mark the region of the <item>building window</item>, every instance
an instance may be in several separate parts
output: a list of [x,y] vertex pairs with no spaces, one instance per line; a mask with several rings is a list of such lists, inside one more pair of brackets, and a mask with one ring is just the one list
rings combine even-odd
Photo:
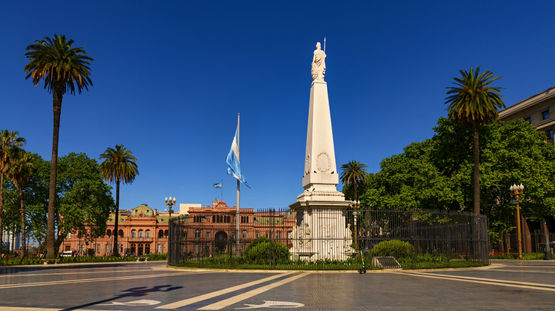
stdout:
[[210,232],[206,232],[206,239],[209,240],[210,238]]
[[276,238],[279,239],[281,238],[281,233],[279,232],[276,233]]
[[111,230],[109,229],[108,228],[107,233],[108,237],[111,237]]
[[201,233],[200,229],[197,229],[195,232],[195,237],[196,239],[200,239],[200,235]]
[[531,117],[526,117],[524,120],[530,124],[531,124]]
[[143,230],[142,229],[138,231],[138,237],[141,238],[143,237]]
[[546,136],[550,139],[553,139],[554,137],[554,129],[550,129],[545,131]]
[[136,238],[136,231],[134,228],[131,232],[131,236],[132,238]]
[[256,232],[256,238],[259,238],[260,235],[259,232]]
[[123,237],[122,238],[124,237],[124,233],[123,230],[119,230],[119,237]]
[[542,119],[545,120],[550,118],[549,110],[545,110],[547,111],[543,111],[542,114]]
[[187,232],[188,231],[184,230],[182,232],[182,237],[183,239],[187,239]]
[[146,230],[145,232],[145,236],[146,238],[150,238],[150,230]]
[[247,237],[247,232],[248,231],[244,230],[243,229],[242,234],[243,239],[246,239]]
[[159,230],[158,234],[158,238],[163,238],[163,230]]
[[70,251],[71,249],[70,250],[70,245],[66,245],[65,247],[65,251]]

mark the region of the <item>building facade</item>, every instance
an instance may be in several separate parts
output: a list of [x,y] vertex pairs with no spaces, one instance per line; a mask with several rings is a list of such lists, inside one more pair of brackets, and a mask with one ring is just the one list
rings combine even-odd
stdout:
[[[157,212],[144,203],[130,211],[124,210],[119,210],[118,233],[119,254],[123,255],[132,256],[139,256],[154,253],[167,253],[168,229],[169,212]],[[75,232],[66,237],[60,248],[59,253],[71,251],[78,256],[92,255],[90,256],[104,256],[112,254],[112,249],[114,241],[115,230],[114,225],[115,217],[115,213],[111,213],[107,222],[107,229],[103,236],[90,240],[80,237],[79,232]]]
[[534,95],[531,97],[506,108],[499,112],[499,119],[503,121],[508,121],[518,119],[524,119],[534,126],[537,130],[546,134],[548,142],[555,145],[554,135],[555,127],[555,87],[551,88]]
[[[214,201],[212,206],[197,204],[180,204],[179,212],[171,214],[172,219],[179,217],[182,222],[186,223],[186,230],[180,232],[183,242],[189,245],[188,250],[189,254],[201,254],[205,256],[228,251],[230,243],[235,240],[236,220],[236,206],[230,207],[222,201]],[[162,254],[168,252],[168,242],[170,213],[166,212],[160,212],[143,204],[129,211],[120,209],[118,225],[118,241],[120,254],[128,256],[140,256],[148,254]],[[258,237],[266,237],[276,240],[283,240],[287,245],[287,238],[295,224],[294,215],[274,211],[256,212],[252,209],[240,209],[240,239],[244,245]],[[115,231],[114,227],[115,213],[112,213],[107,222],[107,229],[103,236],[90,240],[80,237],[78,232],[69,235],[60,246],[59,252],[71,252],[78,256],[104,256],[112,254]]]
[[[182,231],[177,233],[183,246],[182,251],[188,256],[212,256],[216,254],[231,252],[236,242],[236,206],[230,207],[222,201],[214,201],[212,206],[194,207],[180,210],[180,227]],[[289,237],[295,225],[295,214],[291,212],[282,212],[274,210],[256,211],[252,209],[240,209],[240,223],[239,242],[241,251],[256,238],[265,237],[291,247],[291,241]]]

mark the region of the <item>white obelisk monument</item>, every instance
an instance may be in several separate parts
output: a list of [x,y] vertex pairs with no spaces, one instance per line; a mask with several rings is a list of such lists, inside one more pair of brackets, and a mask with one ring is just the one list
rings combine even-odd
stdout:
[[327,84],[324,79],[326,69],[325,62],[326,55],[318,41],[314,55],[311,70],[312,82],[310,92],[309,111],[304,172],[302,182],[304,190],[290,207],[297,212],[297,225],[291,235],[293,246],[291,250],[294,259],[299,259],[317,260],[321,259],[344,260],[354,251],[351,247],[351,233],[350,228],[346,226],[345,215],[346,208],[352,203],[345,200],[344,194],[336,190],[339,179],[336,164],[327,88]]

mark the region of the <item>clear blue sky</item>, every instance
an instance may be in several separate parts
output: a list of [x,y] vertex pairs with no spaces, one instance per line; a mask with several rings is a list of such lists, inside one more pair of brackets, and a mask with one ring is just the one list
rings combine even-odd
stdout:
[[26,148],[50,160],[52,127],[52,96],[41,87],[34,88],[31,81],[24,79],[25,47],[35,40],[57,33],[66,34],[93,57],[92,72],[93,88],[81,95],[64,97],[60,134],[60,156],[73,152],[83,152],[96,159],[109,145],[124,144],[138,157],[140,174],[133,184],[122,186],[120,207],[128,210],[143,202],[161,210],[164,196],[175,195],[179,202],[210,204],[220,193],[211,186],[223,178],[225,202],[235,205],[235,181],[226,172],[225,159],[235,131],[237,113],[241,112],[241,151],[242,169],[252,188],[242,190],[241,206],[247,208],[287,207],[302,191],[301,183],[304,161],[312,53],[316,42],[327,36],[327,73],[337,164],[355,160],[365,163],[371,172],[377,172],[381,159],[401,152],[407,144],[429,138],[438,118],[446,115],[445,90],[459,70],[479,65],[500,75],[506,104],[511,105],[555,84],[555,50],[553,14],[555,6],[552,2],[492,1],[337,1],[333,3],[322,1],[224,1],[220,2],[196,1],[109,1],[105,2],[5,1],[0,10],[0,33],[2,40],[0,52],[0,127],[18,131],[28,142]]

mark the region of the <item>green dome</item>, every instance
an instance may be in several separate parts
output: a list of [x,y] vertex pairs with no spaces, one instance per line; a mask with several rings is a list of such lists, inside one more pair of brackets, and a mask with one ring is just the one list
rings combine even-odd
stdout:
[[131,216],[136,217],[141,215],[141,214],[146,217],[150,217],[154,216],[154,211],[146,204],[141,204],[141,205],[133,209],[131,213]]

